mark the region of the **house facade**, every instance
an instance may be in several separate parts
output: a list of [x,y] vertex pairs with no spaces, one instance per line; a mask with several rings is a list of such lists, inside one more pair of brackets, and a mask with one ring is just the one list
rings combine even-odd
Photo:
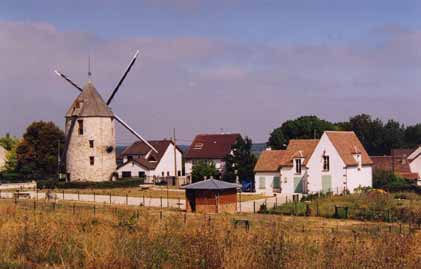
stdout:
[[0,147],[0,171],[4,170],[4,169],[6,162],[6,156],[7,152],[6,149],[4,149],[1,145]]
[[151,183],[156,182],[156,180],[172,177],[181,177],[183,169],[183,155],[181,150],[170,140],[158,140],[156,141],[148,141],[153,147],[157,149],[158,153],[156,153],[149,148],[143,141],[137,141],[125,149],[121,154],[122,164],[118,166],[117,171],[119,178],[141,177],[146,179],[145,183]]
[[255,168],[255,180],[256,192],[268,195],[276,193],[309,193],[328,192],[341,193],[345,191],[353,192],[357,187],[363,187],[372,186],[372,161],[354,132],[330,131],[326,131],[319,140],[309,140],[303,139],[291,140],[286,150],[270,151],[266,151],[260,156]]
[[223,174],[225,166],[225,162],[224,160],[227,155],[232,154],[231,148],[235,143],[241,136],[240,134],[198,134],[195,138],[187,151],[185,155],[185,167],[186,175],[191,175],[192,169],[195,164],[200,161],[213,162],[216,168],[220,174]]

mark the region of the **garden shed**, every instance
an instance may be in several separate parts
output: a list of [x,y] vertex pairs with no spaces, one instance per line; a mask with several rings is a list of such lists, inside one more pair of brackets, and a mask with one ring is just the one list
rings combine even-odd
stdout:
[[214,179],[208,179],[182,187],[186,190],[186,208],[187,212],[210,213],[221,213],[219,212],[235,213],[237,209],[237,190],[242,187],[240,185]]

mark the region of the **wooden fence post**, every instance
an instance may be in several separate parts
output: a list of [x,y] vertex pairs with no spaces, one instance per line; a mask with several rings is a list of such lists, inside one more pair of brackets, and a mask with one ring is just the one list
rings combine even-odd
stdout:
[[253,201],[253,213],[256,213],[256,203],[257,202]]
[[94,193],[93,191],[94,204],[96,200],[96,198],[95,191]]
[[109,201],[111,205],[112,203],[112,196],[110,191],[109,196]]
[[62,190],[62,199],[64,200],[65,197],[64,190]]
[[128,194],[126,194],[126,205],[128,205]]
[[77,194],[78,196],[78,202],[80,199],[80,194],[79,190]]
[[163,207],[162,200],[162,196],[160,196],[160,207],[162,208]]

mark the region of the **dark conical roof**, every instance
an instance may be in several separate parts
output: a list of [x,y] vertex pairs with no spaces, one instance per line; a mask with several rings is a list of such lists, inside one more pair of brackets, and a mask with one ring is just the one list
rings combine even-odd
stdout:
[[74,116],[81,117],[112,117],[114,116],[112,112],[95,88],[91,82],[89,82],[84,86],[83,90],[73,103],[67,112],[65,117],[70,117]]
[[213,179],[209,179],[193,183],[182,187],[184,189],[189,189],[208,190],[219,190],[228,189],[239,188],[242,186],[241,185],[218,180],[211,178]]

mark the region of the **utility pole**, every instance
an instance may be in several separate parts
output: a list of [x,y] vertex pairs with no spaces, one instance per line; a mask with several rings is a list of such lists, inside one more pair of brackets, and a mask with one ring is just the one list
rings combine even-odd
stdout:
[[60,179],[60,170],[61,162],[60,147],[60,138],[58,141],[57,147],[58,151],[57,158],[57,171],[58,179]]
[[178,176],[177,171],[177,159],[176,152],[177,154],[176,141],[176,131],[174,127],[173,130],[173,139],[174,155],[174,177],[177,182],[176,184],[178,187],[178,183],[177,176]]

